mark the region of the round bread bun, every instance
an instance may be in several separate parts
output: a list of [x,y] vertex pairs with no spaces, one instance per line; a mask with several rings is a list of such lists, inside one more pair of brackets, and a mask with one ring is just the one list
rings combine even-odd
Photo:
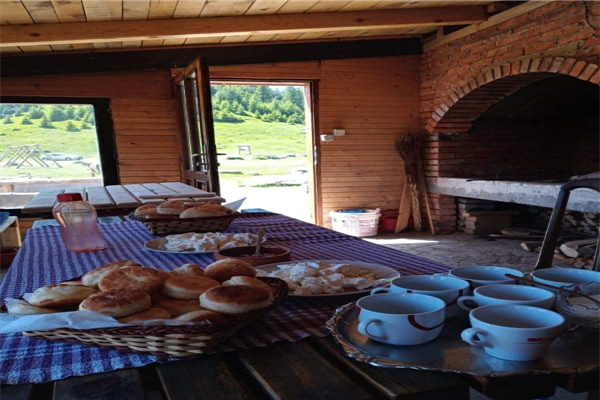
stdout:
[[101,278],[98,285],[101,291],[106,291],[118,289],[136,290],[139,289],[151,292],[160,287],[163,281],[161,274],[156,270],[138,266],[130,266],[110,271]]
[[134,216],[139,217],[144,217],[146,216],[157,212],[157,206],[148,204],[149,205],[144,205],[139,207],[135,209],[134,214]]
[[5,305],[9,314],[26,315],[30,315],[45,314],[59,312],[61,311],[59,310],[48,308],[33,306],[27,302],[23,300],[15,300]]
[[243,276],[256,277],[256,270],[251,264],[243,260],[231,259],[223,259],[208,265],[204,271],[204,276],[214,279],[220,282],[223,282],[235,276]]
[[219,285],[219,282],[213,279],[202,276],[190,275],[174,276],[163,283],[162,290],[161,290],[164,295],[177,299],[186,300],[196,299],[203,293],[211,288]]
[[88,286],[58,285],[47,285],[35,290],[28,300],[31,305],[42,307],[55,307],[57,308],[73,306],[77,305],[90,296],[97,292],[97,290]]
[[198,206],[190,208],[184,210],[180,215],[179,213],[179,218],[183,219],[196,218],[201,218],[216,217],[221,216],[225,214],[205,209],[203,206]]
[[243,314],[252,310],[269,307],[273,302],[273,297],[271,292],[267,290],[253,286],[237,285],[228,285],[226,286],[220,286],[212,288],[201,295],[199,299],[201,306],[209,310],[224,314],[228,314],[232,315]]
[[178,215],[182,212],[187,208],[183,201],[176,200],[167,201],[162,203],[158,205],[157,210],[158,214],[169,215]]
[[218,323],[226,321],[228,319],[222,315],[212,311],[206,310],[200,310],[198,311],[193,311],[179,316],[173,319],[179,321],[192,322],[196,322],[209,321],[212,323]]
[[83,301],[79,306],[79,310],[88,310],[93,311],[116,318],[127,316],[146,310],[151,307],[151,301],[150,296],[145,290],[139,290],[117,289],[94,294]]
[[150,320],[161,319],[170,319],[171,315],[165,310],[157,307],[152,307],[144,311],[121,318],[118,319],[118,322],[125,323]]
[[163,282],[172,277],[171,273],[166,271],[155,269],[159,274]]
[[133,261],[129,260],[122,260],[103,265],[88,272],[81,277],[81,280],[84,285],[93,287],[97,286],[101,278],[107,273],[112,270],[129,266],[138,266],[139,264]]
[[194,311],[202,310],[203,309],[200,305],[198,299],[192,300],[179,300],[163,298],[155,306],[164,309],[170,314],[174,317],[178,316]]
[[204,270],[199,266],[195,264],[183,264],[183,265],[171,271],[171,274],[176,276],[183,275],[194,275],[203,276],[204,274]]
[[79,286],[83,285],[84,286],[88,286],[83,284],[81,280],[75,280],[73,281],[68,281],[60,282],[59,285],[72,286]]
[[256,278],[244,276],[235,276],[221,284],[226,285],[242,285],[258,287],[264,289],[271,291],[272,289],[268,284],[261,280]]

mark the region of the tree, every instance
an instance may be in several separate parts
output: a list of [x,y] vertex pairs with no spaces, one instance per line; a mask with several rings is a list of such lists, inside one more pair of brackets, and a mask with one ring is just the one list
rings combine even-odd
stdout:
[[70,132],[77,132],[81,130],[75,126],[72,121],[68,121],[66,128],[67,131]]
[[13,122],[12,117],[9,115],[8,114],[4,120],[3,124],[12,124]]
[[44,117],[45,115],[43,111],[38,107],[32,107],[28,114],[28,117],[31,119],[39,119]]
[[68,120],[73,120],[76,118],[75,107],[73,106],[68,106],[65,113]]
[[82,130],[86,130],[90,128],[90,126],[84,121],[82,121],[80,128]]
[[76,119],[80,120],[84,119],[88,111],[86,108],[88,107],[79,106],[76,113]]
[[95,121],[93,112],[88,112],[85,117],[84,120],[86,122],[93,125],[95,124]]
[[68,119],[66,114],[62,109],[57,106],[53,106],[51,110],[49,119],[54,122],[63,121],[64,121]]
[[22,125],[31,125],[33,124],[29,118],[27,117],[29,116],[24,116],[21,122]]
[[44,116],[41,121],[40,123],[40,127],[48,129],[53,129],[55,128],[49,119],[45,116]]

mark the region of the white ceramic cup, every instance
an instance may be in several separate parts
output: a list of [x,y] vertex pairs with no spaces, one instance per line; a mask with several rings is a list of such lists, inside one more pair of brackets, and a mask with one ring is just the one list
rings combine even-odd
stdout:
[[[522,285],[506,284],[499,284],[497,285],[491,285],[481,286],[475,289],[472,296],[461,296],[457,301],[457,306],[464,310],[470,311],[476,307],[497,304],[502,304],[525,305],[550,309],[555,303],[556,296],[553,292],[541,288]],[[475,303],[474,307],[470,306],[469,302]]]
[[480,307],[470,312],[469,317],[472,327],[463,331],[460,338],[471,345],[483,347],[485,352],[494,357],[506,360],[517,361],[528,361],[543,358],[545,350],[563,330],[565,326],[565,320],[559,313],[537,307],[518,305],[499,304]]
[[[544,283],[556,287],[562,287],[591,282],[600,283],[600,272],[580,269],[554,267],[533,271],[531,274],[532,279],[537,282]],[[575,286],[574,290],[578,290]]]
[[388,293],[368,296],[360,299],[356,303],[359,310],[357,330],[362,334],[374,340],[393,345],[416,345],[428,342],[438,337],[442,330],[445,319],[445,302],[432,296],[409,293]]
[[524,277],[524,274],[520,271],[511,268],[496,266],[471,266],[467,267],[463,267],[455,268],[449,271],[448,275],[457,278],[465,280],[469,282],[472,290],[480,286],[495,284],[513,284],[517,282],[514,279],[508,278],[504,275],[508,274],[512,274],[519,277]]
[[469,283],[463,280],[448,276],[430,275],[415,275],[413,276],[406,276],[397,278],[391,281],[390,286],[386,288],[376,288],[371,291],[371,294],[384,293],[388,292],[395,293],[414,293],[432,296],[443,300],[446,304],[446,319],[457,314],[456,302],[459,297],[469,292]]

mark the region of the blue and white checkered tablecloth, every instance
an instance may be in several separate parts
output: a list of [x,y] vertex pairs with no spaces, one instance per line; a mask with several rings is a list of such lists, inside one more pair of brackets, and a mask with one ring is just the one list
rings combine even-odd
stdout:
[[[115,260],[130,259],[150,267],[168,271],[184,263],[194,263],[205,266],[215,261],[211,255],[182,255],[152,252],[143,247],[143,243],[153,238],[139,222],[125,222],[120,224],[100,226],[109,245],[106,250],[90,253],[72,253],[65,250],[58,227],[45,227],[29,231],[21,249],[0,287],[0,300],[9,297],[16,298],[41,286],[77,277],[98,266]],[[0,382],[10,384],[37,383],[145,365],[170,360],[88,346],[27,338],[19,334],[0,335]],[[249,213],[238,217],[227,231],[232,232],[255,232],[260,228],[266,228],[268,239],[291,248],[294,259],[334,259],[353,260],[380,264],[394,268],[403,274],[428,274],[447,271],[444,265],[280,215],[268,213]],[[265,346],[278,341],[296,341],[309,336],[323,337],[329,334],[323,324],[334,312],[337,302],[327,298],[309,299],[288,298],[259,322],[240,331],[219,349],[223,351]]]

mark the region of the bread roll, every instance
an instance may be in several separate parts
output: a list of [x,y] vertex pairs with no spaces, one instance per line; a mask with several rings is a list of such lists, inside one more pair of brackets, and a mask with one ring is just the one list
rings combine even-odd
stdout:
[[59,310],[48,308],[33,306],[25,301],[23,300],[15,300],[5,305],[9,314],[26,315],[32,315],[53,313],[60,312]]
[[183,275],[194,275],[203,276],[204,274],[204,270],[199,266],[195,264],[183,264],[183,265],[171,271],[171,274],[176,276]]
[[119,322],[123,323],[127,323],[141,321],[160,319],[170,319],[171,315],[165,310],[160,308],[154,307],[153,307],[141,312],[124,317],[118,319]]
[[194,311],[202,310],[203,309],[200,305],[198,299],[192,300],[179,300],[162,298],[155,306],[164,309],[168,312],[174,317]]
[[42,307],[48,307],[57,308],[73,306],[77,305],[90,296],[97,292],[97,290],[88,286],[60,285],[49,285],[36,289],[28,300],[31,305]]
[[223,282],[235,276],[243,276],[256,277],[256,271],[252,264],[245,261],[236,259],[224,259],[215,262],[207,266],[204,272],[204,276],[214,279],[220,282]]
[[151,292],[159,288],[163,281],[161,274],[156,270],[138,266],[130,266],[110,271],[101,278],[98,285],[101,291],[106,291],[118,289],[136,290],[139,289]]
[[162,203],[158,205],[157,210],[158,214],[169,215],[178,215],[188,207],[185,206],[183,201],[175,200],[171,201],[167,201]]
[[151,307],[151,301],[150,296],[145,290],[138,290],[119,289],[101,292],[93,295],[84,300],[79,306],[79,310],[88,310],[93,311],[116,318],[127,316],[146,310]]
[[224,314],[233,315],[242,314],[257,309],[265,308],[271,305],[273,301],[273,297],[270,291],[260,288],[252,286],[236,285],[229,285],[225,286],[218,286],[210,289],[200,296],[200,305],[209,310]]
[[[82,280],[77,280],[73,281],[68,281],[60,282],[59,285],[75,286],[79,286],[83,285]],[[87,286],[88,285],[84,285],[85,286]]]
[[165,281],[161,290],[163,294],[172,298],[186,300],[196,299],[203,293],[212,287],[218,286],[220,282],[204,276],[190,275],[182,275],[173,277]]
[[189,208],[185,210],[180,214],[179,213],[179,218],[183,219],[196,218],[203,218],[216,217],[224,215],[224,214],[204,209],[205,208],[198,206],[200,207],[195,207]]
[[235,276],[221,284],[226,285],[242,285],[258,287],[264,289],[271,291],[272,289],[268,284],[261,280],[256,278],[244,276]]
[[88,272],[82,276],[81,280],[84,285],[93,287],[97,286],[101,278],[107,273],[112,270],[129,266],[138,266],[139,264],[133,261],[129,260],[123,260],[119,261],[113,262],[105,264]]
[[149,205],[144,205],[139,207],[135,209],[134,214],[134,216],[139,217],[145,217],[152,214],[157,213],[157,206],[148,204]]
[[218,323],[226,321],[227,319],[226,317],[220,314],[207,310],[200,310],[198,311],[193,311],[179,316],[173,319],[179,321],[192,322],[196,322],[209,321],[212,323]]

